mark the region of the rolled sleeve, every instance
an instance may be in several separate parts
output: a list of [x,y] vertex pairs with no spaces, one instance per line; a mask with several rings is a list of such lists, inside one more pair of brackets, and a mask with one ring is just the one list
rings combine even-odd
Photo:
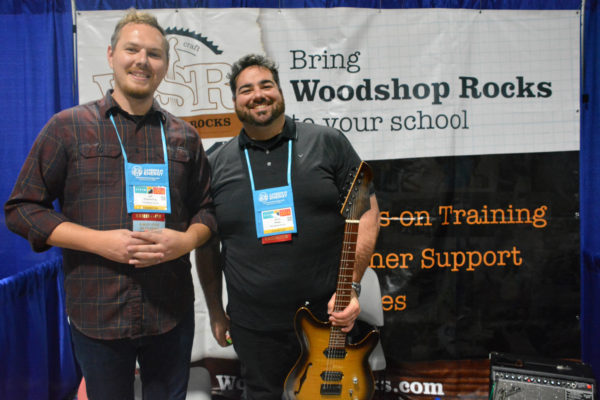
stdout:
[[202,209],[192,218],[191,224],[196,223],[200,223],[206,225],[210,229],[212,234],[216,234],[217,230],[217,226],[216,219],[214,214],[214,210]]

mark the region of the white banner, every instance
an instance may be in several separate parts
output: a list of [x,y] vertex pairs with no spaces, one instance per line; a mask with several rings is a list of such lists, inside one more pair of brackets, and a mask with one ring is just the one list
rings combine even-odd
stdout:
[[[436,9],[375,10],[369,9],[330,8],[326,9],[207,9],[151,10],[167,30],[171,49],[170,72],[156,94],[164,108],[194,123],[208,148],[212,142],[238,134],[239,122],[235,120],[226,74],[234,60],[250,52],[266,53],[280,64],[280,77],[288,114],[300,120],[337,127],[347,135],[361,156],[367,160],[480,154],[525,153],[579,150],[579,14],[575,11],[531,11]],[[106,61],[106,51],[113,28],[123,11],[78,12],[77,31],[80,103],[101,97],[111,85],[111,72]]]
[[[170,47],[169,71],[156,92],[156,98],[164,108],[194,125],[205,139],[231,137],[238,133],[241,125],[235,116],[231,93],[227,77],[232,65],[240,56],[249,52],[264,53],[260,38],[260,27],[257,22],[259,9],[162,9],[150,11],[157,19],[166,32]],[[77,12],[77,50],[79,101],[83,103],[101,98],[113,84],[112,72],[107,61],[107,50],[115,25],[125,14],[125,10]]]

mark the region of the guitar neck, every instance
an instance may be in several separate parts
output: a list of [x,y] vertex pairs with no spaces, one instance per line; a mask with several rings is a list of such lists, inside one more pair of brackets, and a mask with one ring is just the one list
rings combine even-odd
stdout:
[[[351,296],[354,266],[355,262],[356,246],[359,222],[358,220],[346,220],[345,224],[343,245],[342,250],[336,290],[336,299],[334,305],[334,311],[341,311],[347,307],[350,302]],[[332,326],[330,336],[330,347],[337,348],[344,348],[346,341],[346,333],[341,331],[341,328]]]
[[336,292],[336,300],[334,306],[334,311],[340,311],[347,307],[350,302],[351,296],[351,286],[353,278],[356,250],[356,244],[358,233],[359,220],[346,220],[345,226],[340,265],[338,273]]
[[[365,162],[361,162],[352,178],[352,180],[340,211],[341,215],[345,218],[344,236],[343,238],[341,258],[338,275],[334,307],[334,311],[343,311],[349,304],[351,299],[353,275],[356,257],[356,248],[358,235],[359,219],[370,207],[369,200],[368,185],[372,178],[372,173],[370,167]],[[345,347],[346,341],[346,333],[342,332],[341,328],[332,326],[330,334],[330,347],[338,349]]]

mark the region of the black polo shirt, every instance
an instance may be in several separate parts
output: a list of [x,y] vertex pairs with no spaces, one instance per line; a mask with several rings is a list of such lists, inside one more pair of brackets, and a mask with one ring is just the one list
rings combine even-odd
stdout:
[[[246,327],[259,330],[292,329],[295,310],[309,301],[315,313],[323,319],[326,315],[326,305],[335,290],[343,237],[344,221],[339,211],[339,200],[352,170],[360,164],[360,159],[345,136],[335,129],[317,125],[295,122],[286,116],[284,129],[278,136],[266,141],[253,141],[242,131],[240,135],[222,146],[209,157],[212,169],[212,191],[219,231],[223,246],[223,266],[227,284],[228,300],[227,311],[233,322]],[[257,237],[251,188],[244,149],[248,149],[256,189],[287,185],[288,140],[292,140],[292,169],[291,176],[298,233],[294,234],[291,242],[278,243],[263,245]]]

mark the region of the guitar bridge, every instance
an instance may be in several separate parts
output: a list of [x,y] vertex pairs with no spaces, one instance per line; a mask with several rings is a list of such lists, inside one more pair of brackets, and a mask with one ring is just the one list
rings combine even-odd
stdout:
[[323,381],[330,382],[341,381],[343,376],[343,373],[339,371],[323,371],[320,376]]
[[320,393],[322,395],[341,395],[342,389],[342,385],[340,384],[321,384],[321,388]]

